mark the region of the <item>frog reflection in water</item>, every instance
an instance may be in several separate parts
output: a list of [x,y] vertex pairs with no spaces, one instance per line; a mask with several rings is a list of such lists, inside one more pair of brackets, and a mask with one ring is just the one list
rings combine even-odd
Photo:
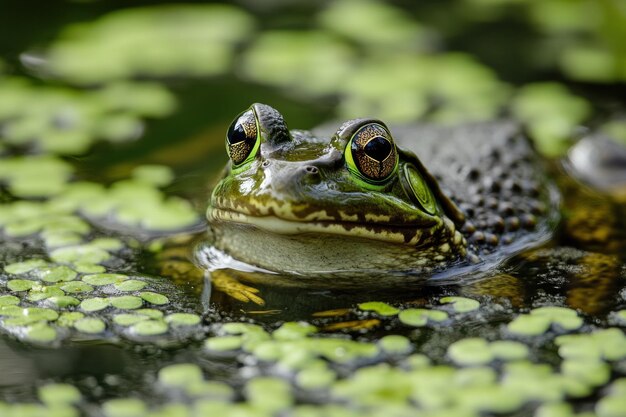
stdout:
[[213,277],[223,277],[219,270],[235,263],[247,267],[237,269],[257,272],[237,277],[252,280],[261,278],[288,285],[310,285],[332,287],[399,285],[418,281],[454,279],[464,272],[491,269],[505,258],[550,239],[555,222],[557,200],[540,161],[514,123],[502,122],[466,125],[461,128],[415,126],[390,129],[380,120],[360,119],[347,121],[333,134],[320,129],[311,131],[289,130],[279,112],[267,105],[255,104],[235,119],[227,132],[226,145],[230,160],[223,177],[214,188],[207,211],[210,228],[210,242],[199,253],[199,260],[213,270]]

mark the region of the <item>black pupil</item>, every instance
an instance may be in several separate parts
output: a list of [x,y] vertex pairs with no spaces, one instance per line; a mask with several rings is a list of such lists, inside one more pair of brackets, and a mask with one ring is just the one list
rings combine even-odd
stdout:
[[392,150],[392,146],[390,142],[386,139],[381,137],[375,137],[366,144],[364,150],[365,154],[377,161],[382,161],[389,156]]
[[246,133],[240,118],[229,127],[227,134],[227,139],[230,145],[235,144],[243,141],[247,139]]

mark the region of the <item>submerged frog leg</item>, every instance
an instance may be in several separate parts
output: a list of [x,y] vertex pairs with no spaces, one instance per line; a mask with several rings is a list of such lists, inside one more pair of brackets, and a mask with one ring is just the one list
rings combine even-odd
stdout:
[[196,237],[192,235],[183,235],[179,236],[174,236],[157,243],[160,247],[156,256],[157,265],[160,275],[168,278],[177,285],[182,287],[194,289],[195,292],[200,293],[203,287],[204,271],[195,265],[190,259],[190,242]]
[[222,270],[218,270],[211,272],[211,285],[217,290],[222,292],[235,299],[242,302],[247,303],[251,301],[256,304],[261,306],[265,305],[265,301],[258,295],[259,290],[253,287],[244,284],[240,282],[236,274]]

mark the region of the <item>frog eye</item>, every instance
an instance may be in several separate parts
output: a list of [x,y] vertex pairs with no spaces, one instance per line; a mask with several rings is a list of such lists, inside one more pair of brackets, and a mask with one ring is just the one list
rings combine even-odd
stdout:
[[345,149],[345,157],[347,164],[349,170],[358,177],[369,183],[377,184],[385,181],[396,171],[398,160],[397,151],[391,135],[385,127],[377,123],[369,123],[358,129],[352,136]]
[[227,152],[235,167],[238,167],[254,158],[259,147],[260,139],[258,125],[254,111],[251,109],[244,112],[237,117],[230,126],[227,132],[226,139],[226,144]]
[[418,205],[429,214],[434,215],[437,211],[437,203],[433,194],[421,175],[412,165],[406,164],[403,168],[403,175],[401,175],[401,183],[406,192],[414,203]]

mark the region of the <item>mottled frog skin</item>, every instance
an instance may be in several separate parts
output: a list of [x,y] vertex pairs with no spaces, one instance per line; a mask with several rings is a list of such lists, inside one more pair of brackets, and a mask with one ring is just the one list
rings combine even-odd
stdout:
[[386,285],[396,282],[454,279],[471,270],[489,270],[506,258],[530,247],[539,245],[551,237],[558,214],[558,197],[546,175],[542,162],[515,123],[504,121],[449,127],[419,125],[389,126],[377,119],[355,119],[331,128],[327,126],[310,131],[289,130],[280,112],[266,105],[256,103],[234,120],[227,134],[226,145],[230,160],[221,179],[213,190],[207,211],[210,238],[201,257],[212,270],[231,267],[246,271],[264,271],[269,280],[319,283],[324,281],[331,285]]

